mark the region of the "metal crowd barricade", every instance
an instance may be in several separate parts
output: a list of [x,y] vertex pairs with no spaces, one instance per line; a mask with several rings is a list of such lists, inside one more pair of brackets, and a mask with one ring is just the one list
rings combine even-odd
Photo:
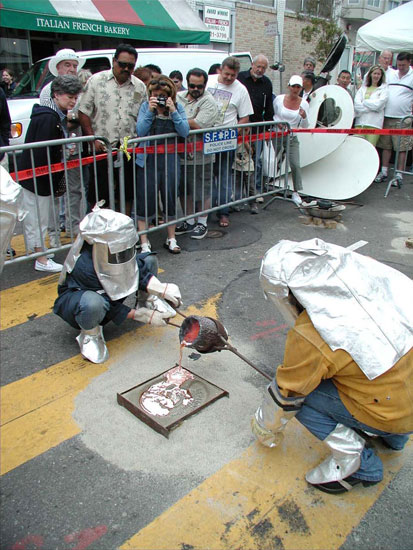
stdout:
[[[393,177],[388,183],[384,196],[386,199],[388,195],[392,186],[400,187],[400,183],[397,178],[397,174],[402,174],[411,175],[411,173],[406,171],[406,164],[409,148],[406,152],[405,158],[404,169],[399,171],[398,166],[400,151],[402,137],[401,133],[398,137],[397,145],[397,149],[395,151],[394,168],[394,172]],[[413,115],[408,115],[401,119],[399,124],[399,128],[402,129],[404,128],[404,124],[410,119],[410,127],[412,127]],[[412,142],[413,138],[410,136],[410,150],[412,147]]]
[[[251,202],[270,196],[281,199],[287,198],[288,182],[288,145],[289,127],[287,123],[276,126],[271,121],[240,125],[234,128],[218,127],[191,131],[187,139],[181,138],[174,133],[130,139],[127,146],[130,158],[122,150],[113,150],[110,143],[101,136],[74,137],[0,148],[1,152],[8,153],[10,160],[10,170],[17,183],[33,176],[36,202],[36,214],[42,245],[48,256],[65,249],[69,249],[76,236],[72,226],[66,227],[66,243],[59,242],[60,232],[59,215],[62,201],[54,197],[52,175],[56,171],[64,175],[68,184],[65,195],[67,216],[71,220],[72,196],[74,188],[80,188],[84,215],[94,204],[87,204],[88,186],[94,186],[94,197],[96,202],[102,198],[102,190],[99,180],[98,163],[107,162],[108,192],[108,207],[125,213],[135,219],[139,234],[152,233],[170,225],[178,224],[195,216],[203,216],[230,207],[236,210]],[[51,194],[49,222],[49,247],[43,242],[35,174],[48,174]],[[204,135],[213,132],[217,135],[234,129],[238,131],[237,150],[220,152],[213,154],[204,154]],[[65,150],[75,148],[70,157],[63,156],[60,166],[51,165],[50,148],[59,145]],[[4,266],[41,257],[45,253],[29,251],[23,223],[23,233],[25,240],[25,254],[7,261]],[[31,149],[31,165],[34,175],[27,174],[27,169],[19,172],[18,157],[22,150]],[[47,147],[47,166],[35,167],[33,149]],[[103,141],[108,154],[96,153],[95,140]],[[125,178],[125,162],[133,163],[132,179]],[[83,152],[83,144],[88,144],[89,152]]]
[[[120,181],[121,197],[125,194],[123,189],[125,185],[133,185],[134,200],[130,215],[137,220],[138,234],[149,234],[169,225],[174,225],[197,216],[205,216],[228,207],[235,209],[241,208],[246,204],[268,196],[285,199],[288,188],[288,167],[289,127],[287,123],[279,124],[275,129],[272,121],[240,125],[235,127],[238,131],[238,148],[230,154],[226,151],[214,154],[204,154],[204,136],[212,132],[218,133],[232,130],[226,127],[216,127],[199,130],[192,130],[186,140],[173,133],[130,139],[128,143],[131,159],[127,161],[122,153],[120,160],[121,166],[126,162],[136,162],[137,154],[139,167],[134,173],[134,182]],[[253,163],[244,160],[237,164],[237,154],[251,159]],[[124,206],[121,199],[119,208],[124,212]],[[287,173],[281,173],[281,165]]]
[[[69,249],[76,236],[74,229],[71,223],[74,206],[79,209],[79,218],[82,219],[87,209],[87,185],[94,185],[98,195],[99,183],[96,176],[96,164],[99,158],[95,148],[95,140],[99,139],[104,142],[108,153],[108,176],[110,192],[110,207],[115,208],[114,188],[113,181],[112,151],[111,144],[103,138],[92,136],[87,136],[45,141],[13,146],[1,147],[0,151],[8,154],[10,172],[14,180],[18,183],[22,183],[27,179],[33,179],[36,211],[35,213],[37,229],[39,233],[39,242],[44,251],[36,253],[29,249],[23,220],[21,230],[24,240],[24,255],[20,255],[5,262],[5,266],[37,258],[46,254],[51,256],[61,250]],[[44,240],[40,219],[39,197],[37,187],[37,178],[41,175],[48,175],[50,188],[49,220],[47,229],[49,241],[49,247]],[[63,196],[66,202],[66,208],[62,205],[63,201],[55,196],[52,177],[52,173],[59,173],[66,179],[66,191]],[[47,165],[42,167],[36,166],[33,151],[40,148],[46,148],[47,160]],[[31,164],[30,168],[19,170],[19,158],[23,150],[30,150]],[[52,165],[50,152],[51,147],[61,147],[63,153],[60,165]],[[65,228],[65,243],[62,242],[61,236],[59,215],[65,215],[65,209],[69,226]],[[88,153],[83,153],[83,144],[88,144],[89,149]],[[15,231],[19,231],[21,227],[17,227]]]

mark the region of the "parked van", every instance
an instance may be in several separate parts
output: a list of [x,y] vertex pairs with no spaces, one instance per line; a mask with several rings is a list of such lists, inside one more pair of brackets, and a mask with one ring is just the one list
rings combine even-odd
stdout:
[[[188,48],[142,49],[137,49],[138,57],[137,66],[144,66],[148,64],[154,64],[159,66],[164,74],[168,75],[174,70],[180,70],[184,77],[184,86],[187,72],[194,67],[198,67],[208,72],[209,67],[215,63],[221,63],[223,59],[229,55],[238,57],[241,64],[241,70],[248,70],[251,65],[251,56],[249,52],[229,54],[224,51]],[[23,144],[29,123],[33,105],[38,102],[41,89],[54,78],[48,69],[48,62],[52,58],[48,57],[38,61],[24,74],[8,102],[9,109],[12,122],[12,137],[10,145]],[[88,69],[93,73],[111,68],[115,49],[102,50],[78,51],[77,55],[82,58],[87,58],[83,68]]]

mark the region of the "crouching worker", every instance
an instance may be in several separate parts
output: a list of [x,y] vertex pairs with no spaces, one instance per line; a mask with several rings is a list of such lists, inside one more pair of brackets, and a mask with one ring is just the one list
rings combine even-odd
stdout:
[[401,273],[370,258],[318,239],[302,242],[282,241],[268,251],[262,261],[260,279],[265,294],[279,309],[292,327],[287,336],[283,364],[278,367],[275,378],[266,390],[264,400],[252,420],[253,433],[262,444],[274,448],[281,439],[286,423],[294,417],[327,446],[331,453],[325,461],[306,474],[306,481],[320,490],[330,493],[344,493],[356,485],[368,486],[380,482],[384,476],[382,462],[366,439],[378,438],[385,446],[401,452],[413,430],[413,282]]
[[[125,215],[109,209],[103,209],[97,205],[80,223],[78,236],[70,249],[62,270],[58,285],[58,297],[55,302],[53,311],[73,327],[81,331],[77,338],[81,353],[84,357],[94,363],[102,363],[109,357],[103,334],[103,326],[111,321],[118,325],[128,318],[133,320],[158,326],[166,326],[166,320],[176,315],[175,311],[166,301],[178,308],[181,302],[181,296],[178,286],[174,284],[161,283],[157,278],[157,259],[152,253],[136,255],[135,246],[138,238],[132,219]],[[122,304],[125,298],[138,290],[135,309]]]

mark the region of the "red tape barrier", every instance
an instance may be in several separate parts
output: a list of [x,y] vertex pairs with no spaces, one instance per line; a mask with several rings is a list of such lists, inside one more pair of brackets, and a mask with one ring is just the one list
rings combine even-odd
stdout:
[[[252,135],[238,136],[238,144],[243,141],[252,142],[267,140],[288,135],[291,133],[324,133],[341,134],[364,135],[394,135],[413,136],[413,129],[378,129],[362,128],[342,129],[320,128],[300,128],[282,132],[270,131]],[[167,144],[166,149],[164,145],[130,148],[128,148],[128,152],[138,154],[156,154],[172,153],[176,152],[181,153],[190,153],[203,150],[203,141],[200,140],[195,143],[180,143],[176,146],[173,144]],[[36,177],[49,174],[48,166],[37,167],[34,171],[30,169],[19,171],[17,174],[19,181],[23,181],[32,178],[34,173]],[[66,163],[67,169],[79,168],[80,164],[85,165],[93,164],[93,156],[80,159],[68,160]],[[62,162],[50,165],[50,173],[63,172],[66,165]],[[107,153],[96,155],[96,162],[107,158]],[[10,176],[15,180],[16,174],[14,171]],[[113,155],[117,154],[117,151],[113,151]]]

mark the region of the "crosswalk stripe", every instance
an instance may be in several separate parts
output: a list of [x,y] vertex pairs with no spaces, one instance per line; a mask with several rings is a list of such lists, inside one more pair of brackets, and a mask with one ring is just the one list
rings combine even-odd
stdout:
[[[160,331],[170,331],[170,327],[158,328],[145,325],[108,342],[110,357],[103,365],[96,365],[87,361],[78,355],[25,378],[9,384],[1,388],[0,393],[1,411],[0,409],[1,427],[0,441],[1,447],[1,471],[2,475],[79,433],[80,429],[72,418],[75,396],[89,384],[94,377],[100,375],[113,365],[120,361],[125,350],[136,348],[145,340],[159,338]],[[186,315],[196,314],[216,317],[216,304],[221,294],[219,294],[212,297],[200,306],[194,305],[187,308]]]
[[0,293],[1,302],[0,319],[1,331],[45,315],[51,312],[55,300],[57,296],[57,284],[59,275],[58,273],[5,290]]
[[[0,312],[0,323],[1,331],[43,316],[51,312],[57,295],[57,285],[59,277],[59,273],[57,273],[20,285],[1,291],[0,294],[1,305]],[[160,274],[164,272],[163,268],[158,270]],[[21,267],[27,270],[28,264]]]
[[277,449],[267,449],[256,443],[251,446],[237,459],[230,462],[132,537],[121,546],[121,550],[169,550],[175,548],[198,550],[212,549],[227,550],[322,550],[339,548],[351,531],[359,522],[403,464],[406,454],[412,456],[413,446],[409,445],[402,455],[388,451],[382,455],[384,466],[384,479],[382,483],[368,488],[357,487],[347,494],[338,496],[324,494],[308,486],[304,479],[304,474],[322,460],[325,450],[323,444],[310,435],[297,421],[293,420],[287,428],[284,442]]

